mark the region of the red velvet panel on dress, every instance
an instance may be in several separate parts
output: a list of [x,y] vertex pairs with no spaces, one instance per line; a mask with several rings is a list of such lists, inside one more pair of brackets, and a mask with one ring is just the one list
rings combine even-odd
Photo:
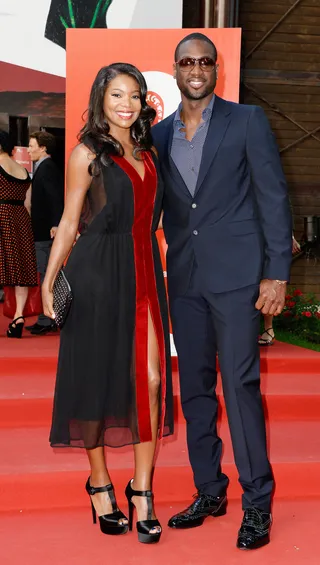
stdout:
[[134,199],[134,219],[132,232],[133,236],[136,283],[136,331],[135,348],[136,370],[136,395],[138,426],[140,441],[144,442],[152,440],[148,382],[148,307],[149,307],[154,326],[158,344],[161,374],[161,409],[160,438],[163,434],[165,412],[166,380],[165,345],[163,328],[157,292],[151,236],[153,215],[157,186],[157,176],[154,164],[150,154],[145,154],[145,175],[143,181],[133,166],[124,158],[113,156],[113,160],[126,172],[132,183]]
[[[154,163],[150,155],[147,153],[145,161],[146,178],[144,180],[145,190],[149,191],[152,186],[154,195],[150,217],[151,219],[148,228],[148,233],[151,237],[145,237],[145,265],[147,286],[149,301],[151,306],[150,309],[158,343],[158,347],[160,363],[161,381],[161,410],[160,433],[160,439],[163,435],[164,424],[166,407],[165,408],[166,388],[166,365],[165,344],[163,327],[157,291],[152,246],[151,234],[152,226],[153,212],[157,187],[157,175]],[[149,175],[150,181],[146,180]],[[150,175],[148,174],[150,170]]]

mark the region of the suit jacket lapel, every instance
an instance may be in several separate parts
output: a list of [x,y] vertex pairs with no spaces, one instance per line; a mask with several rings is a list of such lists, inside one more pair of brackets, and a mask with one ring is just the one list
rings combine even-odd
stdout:
[[44,159],[36,168],[33,174],[32,180],[34,179],[37,174],[38,174],[39,170],[42,166],[48,159]]
[[203,150],[201,163],[195,194],[198,192],[205,179],[227,130],[230,122],[230,108],[224,101],[224,100],[216,96],[209,127]]
[[33,173],[32,177],[32,181],[33,181],[37,174],[39,170],[39,167],[37,167]]
[[167,135],[164,146],[167,148],[166,154],[164,156],[164,161],[169,173],[172,177],[174,183],[176,183],[191,199],[191,195],[182,177],[171,156],[171,152],[173,139],[173,125],[174,115],[172,119],[168,124],[167,131]]

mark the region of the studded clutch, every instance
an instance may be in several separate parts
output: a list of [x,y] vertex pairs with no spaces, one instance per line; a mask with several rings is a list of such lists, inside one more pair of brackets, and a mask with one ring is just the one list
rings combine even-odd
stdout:
[[73,297],[70,285],[64,273],[62,268],[58,273],[55,280],[53,287],[53,308],[55,315],[55,321],[58,327],[62,328],[65,322],[69,312]]

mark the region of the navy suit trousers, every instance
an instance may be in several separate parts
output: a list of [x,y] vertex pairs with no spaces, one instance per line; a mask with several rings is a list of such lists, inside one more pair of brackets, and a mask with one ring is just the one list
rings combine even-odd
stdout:
[[259,285],[254,285],[223,293],[213,293],[204,289],[195,269],[189,288],[185,294],[171,299],[170,308],[176,348],[178,353],[182,407],[187,425],[187,436],[189,455],[194,475],[195,484],[198,490],[216,496],[225,493],[229,482],[227,476],[221,471],[222,442],[217,431],[218,404],[215,390],[217,381],[216,360],[218,356],[222,377],[223,389],[235,460],[239,475],[239,480],[243,490],[243,508],[255,507],[267,512],[270,511],[273,482],[272,470],[267,455],[265,422],[260,387],[260,364],[258,342],[260,313],[254,308],[259,292]]

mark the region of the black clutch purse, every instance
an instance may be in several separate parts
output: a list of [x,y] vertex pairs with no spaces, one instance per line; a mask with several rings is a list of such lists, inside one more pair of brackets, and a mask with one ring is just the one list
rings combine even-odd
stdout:
[[66,320],[71,304],[73,297],[70,285],[64,273],[62,268],[58,273],[54,282],[53,289],[53,308],[55,315],[55,322],[59,328],[62,328]]

